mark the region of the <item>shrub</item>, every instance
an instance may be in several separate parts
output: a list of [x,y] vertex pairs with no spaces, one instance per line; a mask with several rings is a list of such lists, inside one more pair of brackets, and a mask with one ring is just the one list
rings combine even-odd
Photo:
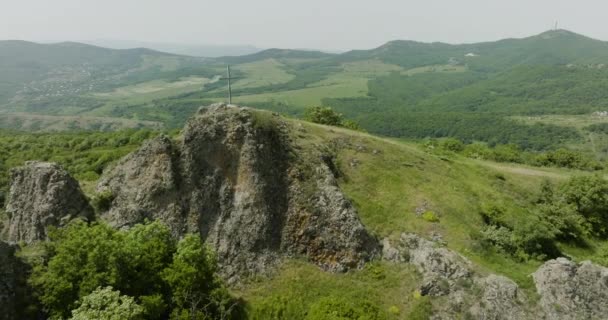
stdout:
[[307,308],[299,296],[291,296],[287,297],[283,295],[271,295],[260,302],[253,305],[254,308],[248,313],[248,317],[253,320],[272,320],[295,319],[302,319],[307,312]]
[[313,107],[306,109],[305,114],[305,120],[315,123],[327,125],[340,126],[342,123],[342,114],[336,112],[332,109],[328,107],[324,107],[316,106],[318,107]]
[[392,305],[394,306],[389,307],[388,312],[393,315],[399,315],[400,313],[400,309],[396,306]]
[[210,250],[203,245],[199,236],[190,234],[180,241],[173,257],[173,262],[162,273],[162,277],[171,288],[173,305],[172,318],[185,319],[205,319],[209,316],[220,318],[225,318],[236,312],[237,302],[231,298],[229,294],[224,288],[221,281],[217,275],[217,266],[215,257]]
[[461,141],[455,138],[447,138],[441,140],[440,147],[444,149],[445,150],[455,152],[460,152],[464,150],[464,143]]
[[338,297],[332,296],[330,297],[322,298],[310,307],[306,320],[376,320],[383,319],[377,306],[367,301],[360,301],[356,303],[343,297]]
[[492,152],[492,150],[484,143],[475,142],[464,147],[463,154],[467,157],[475,159],[489,159]]
[[432,308],[433,307],[429,297],[424,296],[417,300],[416,301],[408,315],[407,320],[429,320],[433,313]]
[[491,156],[493,160],[500,162],[512,162],[519,163],[523,162],[522,153],[518,146],[514,144],[508,144],[506,145],[499,145],[495,147],[492,151]]
[[427,211],[422,214],[422,217],[425,221],[435,223],[440,221],[439,217],[432,211]]
[[343,120],[340,125],[341,126],[348,129],[359,131],[364,131],[359,124],[359,123],[352,120]]
[[144,311],[142,307],[136,303],[132,297],[122,295],[111,287],[103,288],[99,287],[87,296],[83,297],[79,307],[72,311],[72,316],[71,320],[87,320],[91,319],[106,320],[124,319],[125,320],[136,320],[143,319],[143,315]]
[[97,213],[101,213],[109,210],[113,201],[115,197],[111,190],[106,190],[93,196],[92,201],[91,201],[94,208]]
[[604,237],[608,236],[608,182],[603,177],[595,175],[596,176],[582,176],[572,178],[560,187],[558,191],[558,197],[565,200],[566,203],[573,205],[577,213],[583,217],[588,225],[591,233],[597,236]]
[[110,286],[122,294],[132,297],[138,302],[146,319],[166,318],[169,310],[173,310],[173,316],[177,318],[184,316],[190,317],[225,316],[236,309],[237,304],[230,296],[217,276],[215,261],[212,254],[202,246],[200,239],[196,236],[188,236],[176,246],[170,231],[167,227],[159,222],[137,225],[126,231],[118,231],[104,224],[87,225],[84,221],[76,220],[64,228],[51,231],[49,235],[51,241],[47,245],[50,258],[45,265],[36,266],[30,280],[41,302],[52,318],[68,318],[71,310],[78,308],[78,301],[82,301],[96,289]]

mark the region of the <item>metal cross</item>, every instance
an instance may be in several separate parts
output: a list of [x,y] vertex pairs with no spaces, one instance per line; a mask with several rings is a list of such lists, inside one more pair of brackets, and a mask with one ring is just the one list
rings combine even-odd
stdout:
[[229,104],[232,104],[232,99],[231,80],[241,79],[238,77],[231,77],[231,70],[229,64],[227,67],[227,77],[225,78],[220,78],[220,80],[227,80],[228,82],[228,100]]

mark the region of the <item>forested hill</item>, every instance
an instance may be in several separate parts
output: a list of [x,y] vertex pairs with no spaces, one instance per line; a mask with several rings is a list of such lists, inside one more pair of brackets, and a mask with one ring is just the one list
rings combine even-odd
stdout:
[[51,97],[81,96],[88,93],[107,90],[124,85],[152,79],[175,78],[177,71],[184,71],[186,75],[201,74],[200,66],[202,59],[164,53],[144,48],[119,50],[105,48],[73,42],[67,42],[52,44],[44,44],[22,41],[0,41],[0,105],[11,101],[19,104],[20,101],[28,103],[34,100],[42,101],[47,104],[54,104],[44,101]]
[[[130,118],[130,123],[163,125],[169,128],[178,128],[201,105],[225,101],[227,96],[226,65],[232,65],[232,92],[233,102],[300,117],[308,107],[323,105],[336,109],[371,133],[409,138],[453,136],[466,141],[483,141],[493,144],[515,143],[524,148],[543,149],[593,142],[592,152],[608,150],[608,136],[586,137],[590,133],[581,129],[587,124],[603,123],[604,119],[590,119],[591,123],[571,121],[514,121],[515,116],[581,116],[608,109],[608,43],[564,30],[552,30],[531,37],[470,44],[427,43],[397,40],[373,49],[334,54],[305,50],[271,49],[244,56],[207,59],[167,54],[145,49],[115,50],[74,43],[45,45],[16,41],[0,41],[0,113],[10,113],[21,120],[9,128],[46,130],[49,124],[75,123],[69,117],[77,116],[83,119],[81,123],[65,128],[94,129],[109,127],[98,121],[122,123],[111,118]],[[38,121],[43,114],[45,122]]]
[[428,65],[444,64],[450,60],[454,63],[467,63],[472,70],[485,72],[490,71],[500,71],[518,65],[535,64],[556,65],[605,63],[608,58],[608,43],[590,38],[565,30],[553,30],[531,37],[520,39],[508,39],[492,42],[453,45],[444,43],[426,43],[400,40],[388,42],[384,45],[372,50],[360,50],[348,52],[337,57],[336,60],[347,61],[374,59],[379,59],[387,63],[399,65],[406,68],[410,68]]

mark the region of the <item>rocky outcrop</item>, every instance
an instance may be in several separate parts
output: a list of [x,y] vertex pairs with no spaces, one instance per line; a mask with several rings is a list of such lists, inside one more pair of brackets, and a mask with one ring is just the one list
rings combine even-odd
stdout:
[[0,320],[6,320],[15,319],[15,300],[17,280],[16,269],[16,265],[14,254],[15,249],[11,246],[4,242],[0,241]]
[[403,233],[394,247],[388,239],[383,240],[383,254],[385,259],[394,262],[407,262],[413,264],[423,276],[423,284],[420,288],[421,295],[440,296],[446,295],[453,291],[459,280],[471,279],[472,274],[470,262],[456,253],[445,248],[439,246],[435,243],[413,234]]
[[176,234],[187,232],[184,219],[185,209],[181,203],[181,196],[179,188],[178,156],[170,139],[164,135],[147,142],[138,150],[122,159],[110,174],[103,176],[99,185],[100,190],[111,193],[105,196],[113,198],[111,209],[103,215],[109,221],[117,228],[126,227],[146,219],[152,220],[159,219],[167,223]]
[[230,280],[237,280],[240,276],[268,271],[285,255],[305,255],[312,261],[327,270],[340,271],[360,266],[374,254],[378,246],[362,225],[356,211],[339,189],[327,158],[317,150],[311,150],[305,155],[295,156],[294,142],[290,138],[289,125],[278,116],[245,108],[217,104],[200,110],[185,126],[181,140],[176,142],[164,136],[155,139],[122,160],[114,168],[103,175],[97,191],[112,194],[113,200],[110,209],[101,216],[115,227],[127,227],[148,219],[160,219],[169,225],[176,237],[188,232],[198,232],[216,251],[226,277]]
[[58,165],[53,163],[29,161],[23,166],[11,170],[11,185],[9,194],[7,199],[6,212],[9,218],[6,234],[9,242],[17,242],[22,241],[27,243],[46,239],[48,226],[61,226],[76,217],[91,218],[94,213],[87,200],[81,191],[78,182],[74,179],[62,168]]
[[430,241],[413,234],[404,233],[397,241],[383,240],[383,258],[388,261],[413,264],[423,277],[419,290],[421,294],[438,297],[443,302],[435,306],[433,319],[453,319],[466,315],[475,319],[551,319],[566,320],[589,319],[608,319],[608,268],[599,266],[587,261],[577,264],[564,258],[548,261],[532,275],[540,300],[536,305],[520,290],[515,282],[503,276],[493,275],[483,276],[473,270],[470,262],[465,258],[435,242]]
[[608,269],[591,263],[587,261],[580,264],[575,263],[564,258],[559,258],[547,262],[533,274],[533,276],[537,291],[541,297],[540,305],[549,319],[608,319]]
[[519,289],[516,283],[507,278],[495,275],[483,276],[474,271],[472,263],[467,259],[435,242],[424,239],[414,234],[403,233],[397,241],[383,240],[383,258],[388,261],[412,264],[422,276],[422,283],[419,288],[420,295],[437,297],[446,300],[441,305],[437,306],[432,319],[455,319],[465,314],[475,319],[531,319],[536,318],[524,308],[526,297]]
[[469,314],[473,315],[475,319],[485,319],[489,320],[500,319],[539,319],[538,314],[529,312],[525,309],[527,302],[526,297],[519,289],[518,285],[511,280],[503,276],[495,275],[489,275],[489,276],[477,279],[474,285],[481,290],[481,296],[475,300],[469,310]]

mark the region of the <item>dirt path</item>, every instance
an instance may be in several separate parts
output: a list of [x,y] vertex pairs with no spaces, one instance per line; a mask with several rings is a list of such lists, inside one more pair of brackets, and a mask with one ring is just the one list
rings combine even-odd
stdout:
[[566,173],[549,171],[544,170],[540,168],[517,167],[512,165],[506,164],[497,163],[485,161],[476,161],[478,164],[495,169],[500,171],[512,173],[522,175],[531,176],[544,177],[556,179],[568,179],[571,175],[570,173]]

